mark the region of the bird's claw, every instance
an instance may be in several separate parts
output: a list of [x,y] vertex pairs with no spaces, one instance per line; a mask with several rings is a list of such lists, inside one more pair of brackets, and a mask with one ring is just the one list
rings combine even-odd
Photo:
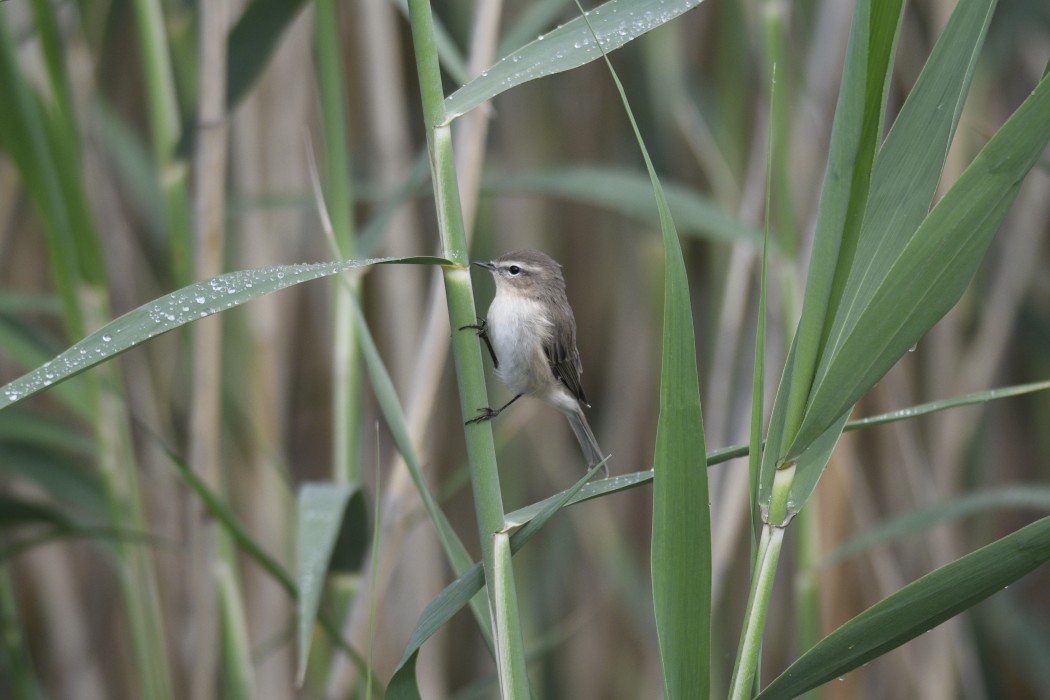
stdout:
[[500,411],[487,407],[482,407],[478,409],[479,415],[474,418],[467,420],[465,424],[474,424],[490,420],[499,415]]
[[489,352],[495,370],[499,368],[499,362],[488,334],[488,325],[486,319],[479,317],[477,319],[478,323],[474,324],[469,324],[459,327],[459,331],[470,329],[475,330],[478,337],[483,340]]

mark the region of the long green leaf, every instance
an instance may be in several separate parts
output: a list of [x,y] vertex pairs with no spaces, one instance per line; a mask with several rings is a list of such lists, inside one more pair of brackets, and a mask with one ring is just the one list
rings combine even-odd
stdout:
[[792,342],[772,411],[767,436],[770,448],[763,456],[760,473],[759,501],[768,505],[774,475],[785,439],[790,440],[801,421],[824,339],[852,260],[860,221],[868,195],[868,189],[876,148],[881,138],[885,99],[903,4],[902,0],[872,3],[862,0],[855,9],[836,109],[803,305],[797,331]]
[[802,656],[771,683],[757,698],[770,700],[791,698],[844,674],[922,634],[942,622],[975,605],[1050,560],[1050,517],[1046,517],[932,572],[905,587],[857,616],[829,635]]
[[662,233],[665,267],[661,373],[658,422],[653,466],[654,478],[651,571],[655,615],[665,696],[672,698],[707,698],[710,692],[711,640],[711,539],[705,440],[700,402],[695,341],[687,274],[678,236],[665,195],[641,135],[621,82],[606,55],[605,61],[616,86],[650,176]]
[[841,338],[864,308],[877,286],[929,211],[963,106],[996,0],[964,0],[958,3],[876,157],[871,177],[870,190],[853,262],[829,339],[827,351],[834,352],[839,346]]
[[795,442],[787,452],[795,452],[822,432],[865,393],[957,302],[974,274],[1025,177],[1050,140],[1050,78],[1046,77],[982,150],[921,225],[909,242],[900,252],[829,360],[815,385],[812,399]]
[[50,525],[60,530],[67,531],[73,531],[77,529],[77,524],[62,511],[50,504],[33,500],[27,500],[22,498],[0,494],[0,530],[31,524],[44,525]]
[[[871,284],[881,277],[928,212],[957,123],[996,0],[963,0],[957,6],[871,166],[870,179],[858,179],[853,185],[867,186],[866,191],[852,191],[842,241],[835,258],[833,287],[825,308],[819,336],[813,318],[797,341],[806,349],[804,374],[793,377],[793,391],[784,439],[795,443],[789,456],[778,443],[774,458],[795,457],[806,446],[795,437],[812,400],[812,385],[818,381],[831,356],[840,345],[843,333],[870,297]],[[894,43],[884,29],[898,26],[901,6],[892,15],[878,2],[872,6],[872,41],[881,36],[880,52]],[[878,119],[865,115],[864,155],[868,155],[873,142],[872,123],[881,124],[883,102],[869,91],[866,99],[868,112],[877,109]],[[849,411],[850,403],[806,439],[813,440]],[[819,339],[821,352],[819,358],[812,353]],[[824,260],[819,270],[830,268],[830,260]],[[884,23],[882,31],[874,22],[880,17]]]
[[610,0],[586,14],[586,19],[577,17],[500,60],[479,76],[459,89],[445,100],[446,117],[450,120],[465,113],[505,91],[522,83],[575,68],[595,60],[669,21],[698,5],[701,0]]
[[976,392],[926,403],[852,421],[845,426],[845,430],[855,430],[918,417],[924,415],[963,406],[984,403],[1003,398],[1007,398],[1050,389],[1050,380]]
[[0,391],[0,410],[50,387],[156,336],[197,320],[293,285],[350,270],[380,264],[415,264],[446,265],[450,262],[442,258],[419,256],[403,258],[383,258],[308,264],[280,265],[227,273],[205,281],[192,284],[139,307],[112,321],[40,367],[5,385]]

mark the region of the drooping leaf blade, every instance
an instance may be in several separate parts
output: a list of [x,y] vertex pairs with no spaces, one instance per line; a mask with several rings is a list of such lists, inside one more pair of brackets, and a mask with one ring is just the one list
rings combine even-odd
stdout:
[[653,462],[653,529],[650,561],[657,634],[665,696],[673,698],[708,698],[710,690],[711,644],[711,533],[705,439],[699,391],[696,350],[688,279],[677,231],[662,187],[638,127],[621,81],[605,57],[649,174],[661,228],[664,256],[664,292],[659,413]]
[[415,264],[444,265],[452,263],[442,258],[418,256],[403,258],[382,258],[307,264],[279,265],[233,272],[187,286],[134,309],[105,325],[45,364],[0,388],[0,410],[50,387],[156,336],[218,312],[226,310],[267,294],[293,285],[350,270],[380,264]]

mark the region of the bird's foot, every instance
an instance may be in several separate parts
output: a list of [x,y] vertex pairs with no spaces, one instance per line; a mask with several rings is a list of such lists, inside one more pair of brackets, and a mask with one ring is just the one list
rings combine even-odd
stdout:
[[459,327],[459,331],[470,329],[474,330],[479,338],[483,340],[491,357],[494,369],[499,369],[499,363],[488,333],[488,325],[486,319],[479,317],[477,319],[478,323],[474,324],[470,324]]
[[478,409],[479,415],[471,419],[466,421],[466,425],[483,422],[494,418],[499,415],[502,409],[493,409],[489,407],[483,407]]

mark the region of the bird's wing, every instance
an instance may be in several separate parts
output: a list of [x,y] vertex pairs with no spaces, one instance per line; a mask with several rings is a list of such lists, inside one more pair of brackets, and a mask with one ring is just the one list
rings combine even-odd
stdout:
[[581,382],[582,367],[579,354],[575,340],[575,334],[571,328],[557,329],[550,339],[544,343],[544,350],[552,371],[557,379],[562,382],[572,395],[583,404],[589,407]]

